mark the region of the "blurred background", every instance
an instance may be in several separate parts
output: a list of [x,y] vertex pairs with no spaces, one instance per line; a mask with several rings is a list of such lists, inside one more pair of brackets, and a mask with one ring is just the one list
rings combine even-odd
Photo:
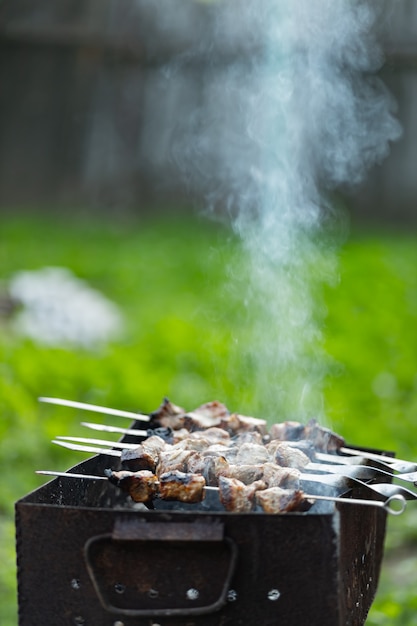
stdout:
[[[249,322],[244,310],[245,251],[227,223],[207,218],[199,211],[203,198],[192,197],[172,147],[178,129],[172,122],[203,100],[207,82],[216,70],[250,54],[246,40],[237,37],[207,65],[202,58],[184,66],[175,61],[204,38],[210,21],[216,20],[216,2],[176,2],[176,20],[165,20],[152,1],[131,0],[1,0],[0,5],[0,431],[0,623],[5,626],[17,625],[16,579],[13,508],[15,501],[45,481],[33,473],[37,469],[66,469],[88,456],[55,448],[49,441],[57,435],[88,436],[79,421],[91,418],[78,411],[38,404],[38,396],[55,396],[143,412],[153,411],[165,396],[189,409],[212,399],[222,400],[233,410],[262,417],[265,406],[250,389],[251,363],[237,358],[230,362],[230,344],[245,341]],[[403,133],[383,163],[375,167],[360,188],[335,197],[343,225],[338,247],[323,245],[323,261],[337,254],[337,281],[319,288],[326,309],[322,339],[329,363],[323,401],[330,425],[352,444],[394,450],[399,457],[417,460],[417,9],[415,0],[388,0],[382,39],[386,60],[380,74],[395,99]],[[415,625],[417,612],[417,507],[410,503],[405,515],[389,521],[386,555],[379,592],[367,622],[370,626]],[[286,419],[285,406],[277,408],[275,421]],[[107,423],[126,426],[119,417]],[[167,89],[167,75],[176,74]]]

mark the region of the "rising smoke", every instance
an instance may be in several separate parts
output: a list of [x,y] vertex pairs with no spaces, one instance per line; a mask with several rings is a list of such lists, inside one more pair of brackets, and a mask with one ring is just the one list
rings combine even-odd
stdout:
[[321,295],[322,282],[336,277],[335,258],[327,248],[326,224],[338,218],[328,198],[328,191],[339,186],[358,184],[372,165],[387,156],[390,143],[401,135],[391,97],[376,74],[384,59],[376,34],[380,14],[377,3],[360,0],[232,0],[216,3],[200,37],[177,60],[176,70],[166,74],[174,81],[180,68],[203,61],[207,67],[200,90],[200,102],[185,110],[174,132],[173,157],[193,190],[204,196],[206,211],[223,213],[241,238],[247,261],[244,268],[229,268],[241,290],[241,306],[247,317],[244,335],[233,337],[231,376],[233,381],[233,362],[247,363],[247,394],[257,396],[250,401],[266,416],[276,413],[277,406],[285,410],[285,415],[303,419],[313,414],[323,419],[322,390],[328,365],[322,346],[322,329],[325,312]]

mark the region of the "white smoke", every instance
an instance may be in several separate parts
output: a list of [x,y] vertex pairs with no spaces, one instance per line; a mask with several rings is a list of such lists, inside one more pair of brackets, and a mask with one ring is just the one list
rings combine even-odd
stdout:
[[[334,275],[335,258],[324,249],[324,224],[333,213],[325,192],[338,186],[356,184],[362,180],[369,168],[388,154],[390,142],[400,137],[400,128],[394,116],[394,102],[376,73],[383,62],[383,54],[377,40],[378,3],[359,0],[232,0],[217,3],[203,33],[178,60],[170,79],[174,82],[180,69],[202,58],[213,70],[204,74],[201,102],[184,111],[176,126],[173,156],[193,189],[204,195],[208,210],[225,212],[242,240],[248,260],[246,267],[232,269],[246,277],[246,289],[242,290],[242,307],[249,312],[245,335],[236,338],[233,360],[247,363],[247,396],[263,411],[272,403],[295,417],[306,417],[310,412],[323,413],[321,393],[328,363],[322,349],[323,304],[321,297],[321,282]],[[169,12],[169,0],[163,6]]]

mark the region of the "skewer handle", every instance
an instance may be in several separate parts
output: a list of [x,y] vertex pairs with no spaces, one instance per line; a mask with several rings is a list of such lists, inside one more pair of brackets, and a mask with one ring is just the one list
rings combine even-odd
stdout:
[[[394,494],[386,499],[384,502],[371,500],[357,499],[326,496],[312,495],[306,495],[305,497],[309,499],[330,501],[335,502],[365,505],[366,506],[375,506],[383,509],[388,513],[392,515],[400,515],[406,510],[406,500],[401,494]],[[400,509],[393,505],[395,503],[400,503]]]

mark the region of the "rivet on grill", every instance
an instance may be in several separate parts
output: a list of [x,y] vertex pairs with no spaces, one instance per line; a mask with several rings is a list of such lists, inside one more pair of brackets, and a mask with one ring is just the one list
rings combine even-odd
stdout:
[[200,594],[198,590],[194,588],[191,588],[187,590],[186,595],[189,600],[197,600]]
[[77,590],[79,590],[81,586],[81,584],[80,580],[74,578],[74,579],[71,580],[71,585],[72,589]]
[[279,598],[281,594],[280,594],[279,590],[275,589],[271,589],[268,593],[267,596],[269,600],[273,601],[277,601]]
[[156,590],[151,588],[148,592],[148,597],[152,599],[154,599],[158,597],[159,596],[159,592]]
[[233,602],[237,600],[237,597],[238,595],[235,589],[230,589],[227,594],[227,598],[229,602]]
[[76,616],[73,621],[76,626],[83,626],[86,624],[86,620],[81,616]]
[[125,584],[117,583],[114,585],[115,592],[119,594],[123,594],[125,592],[126,588]]
[[125,626],[123,622],[119,621],[115,621],[117,622],[114,622],[113,626]]

